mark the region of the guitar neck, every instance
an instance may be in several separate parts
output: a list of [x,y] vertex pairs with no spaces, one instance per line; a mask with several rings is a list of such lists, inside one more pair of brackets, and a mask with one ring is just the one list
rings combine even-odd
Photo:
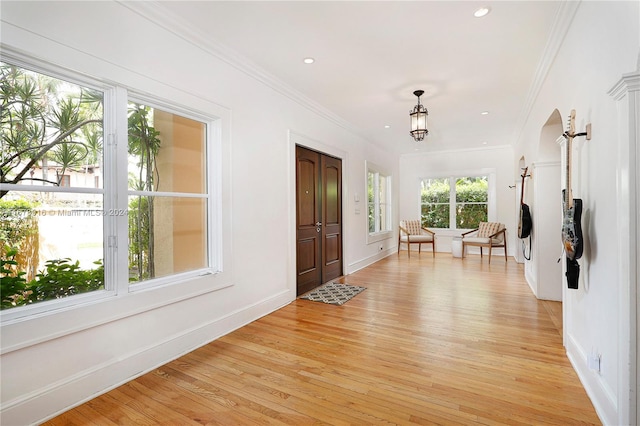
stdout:
[[566,152],[566,191],[565,208],[569,209],[573,207],[573,201],[571,177],[572,173],[571,165],[572,143],[572,136],[567,137]]
[[524,170],[524,172],[521,177],[522,177],[521,192],[521,207],[524,203],[524,195],[525,179],[527,174],[528,168],[527,166]]
[[573,208],[573,200],[571,179],[572,177],[571,163],[572,149],[572,143],[575,132],[575,110],[572,110],[569,121],[569,129],[566,133],[566,137],[567,141],[566,146],[566,172],[565,209],[567,210]]

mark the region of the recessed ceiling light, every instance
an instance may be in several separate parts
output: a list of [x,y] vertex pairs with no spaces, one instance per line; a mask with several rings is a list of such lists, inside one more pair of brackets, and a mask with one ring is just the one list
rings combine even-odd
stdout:
[[311,57],[307,57],[303,59],[303,62],[306,64],[311,64],[315,62],[315,59]]
[[488,115],[489,113],[489,111],[485,111],[481,112],[481,115]]
[[390,125],[384,125],[384,128],[387,129],[391,127]]
[[487,142],[485,141],[482,142],[483,145],[487,145]]
[[478,18],[485,16],[491,11],[490,7],[486,6],[485,6],[478,9],[474,12],[474,16]]

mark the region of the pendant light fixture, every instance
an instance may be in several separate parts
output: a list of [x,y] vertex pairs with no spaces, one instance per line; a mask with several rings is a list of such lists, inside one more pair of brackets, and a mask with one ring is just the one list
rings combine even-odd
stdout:
[[417,104],[410,113],[411,127],[410,133],[416,142],[423,140],[428,133],[427,124],[427,120],[428,112],[425,106],[420,103],[420,97],[424,94],[424,90],[417,90],[412,93],[419,98]]

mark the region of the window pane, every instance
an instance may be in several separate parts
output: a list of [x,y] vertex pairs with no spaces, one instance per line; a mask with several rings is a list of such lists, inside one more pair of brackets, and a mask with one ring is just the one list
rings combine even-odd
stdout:
[[373,233],[376,232],[375,227],[375,217],[374,213],[375,209],[375,205],[373,204],[369,204],[368,207],[368,215],[369,233]]
[[368,203],[368,225],[369,233],[373,233],[382,232],[390,230],[389,210],[390,192],[390,177],[386,176],[374,171],[368,171],[367,181]]
[[2,247],[2,309],[47,300],[55,299],[104,288],[103,247],[103,206],[101,194],[77,194],[10,191],[0,202],[0,243]]
[[386,208],[383,204],[379,206],[378,215],[378,221],[379,227],[378,231],[384,231],[386,227],[385,225],[386,223]]
[[390,230],[389,211],[390,194],[389,190],[390,186],[390,177],[380,175],[380,231],[386,231]]
[[421,214],[421,222],[423,226],[433,228],[449,228],[449,214],[450,208],[449,204],[423,204]]
[[92,89],[0,62],[0,93],[1,109],[0,145],[1,183],[63,186],[94,187],[93,176],[101,174],[103,138],[102,133],[103,109],[103,93]]
[[439,228],[450,228],[449,220],[450,204],[450,187],[448,178],[439,178],[437,179],[426,179],[422,181],[421,196],[421,217],[422,225],[426,227]]
[[486,222],[488,217],[488,208],[487,204],[470,204],[458,203],[456,206],[456,227],[460,229],[470,229],[477,228],[480,222]]
[[128,120],[129,184],[129,190],[195,193],[204,193],[206,189],[205,156],[206,124],[201,122],[155,108],[135,103],[129,103]]
[[129,196],[129,276],[131,282],[167,276],[173,274],[207,267],[207,216],[206,199],[199,198]]
[[488,199],[488,181],[486,176],[479,177],[468,177],[458,178],[456,181],[456,202],[476,202],[487,203]]
[[375,194],[376,174],[372,172],[368,172],[367,177],[367,184],[368,216],[368,225],[369,233],[373,233],[376,232],[375,202]]
[[480,222],[487,221],[488,215],[488,180],[486,176],[479,176],[475,177],[465,177],[456,179],[456,228],[469,229],[476,228]]
[[[5,184],[46,187],[39,192],[29,192],[12,189],[0,190],[0,272],[2,309],[53,299],[104,288],[103,247],[103,194],[83,194],[83,188],[94,190],[101,181],[103,157],[103,92],[25,69],[0,61],[0,165],[0,181]],[[47,187],[73,188],[74,192],[47,192]]]

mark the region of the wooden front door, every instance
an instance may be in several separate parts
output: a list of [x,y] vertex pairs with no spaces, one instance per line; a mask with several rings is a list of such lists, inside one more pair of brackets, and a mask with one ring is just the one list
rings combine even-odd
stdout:
[[297,239],[296,243],[297,267],[297,295],[303,294],[319,285],[342,275],[342,241],[341,222],[342,212],[341,207],[342,193],[341,160],[300,146],[296,146],[296,213]]

